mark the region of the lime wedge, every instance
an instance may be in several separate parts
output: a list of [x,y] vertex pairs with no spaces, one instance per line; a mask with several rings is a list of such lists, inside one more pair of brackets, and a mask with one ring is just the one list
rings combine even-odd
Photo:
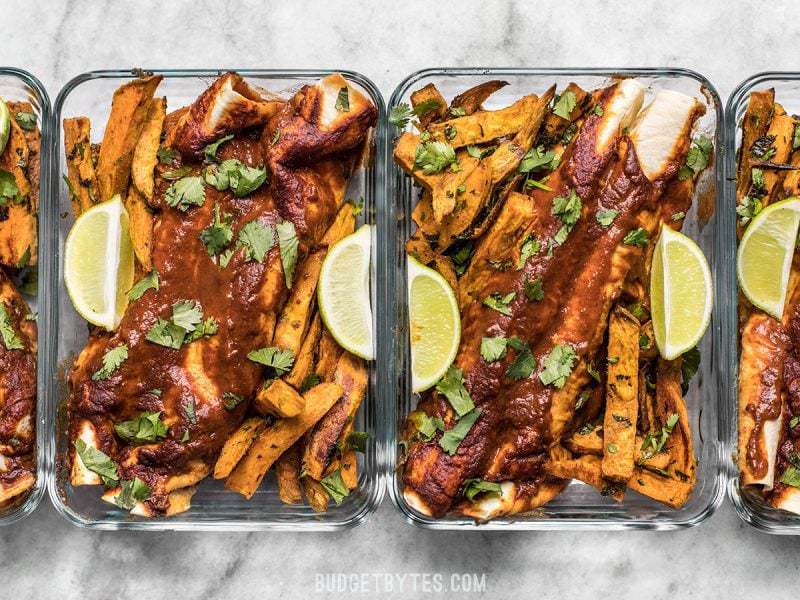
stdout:
[[118,194],[111,199],[92,207],[77,219],[69,232],[65,246],[64,278],[66,287],[76,311],[90,323],[113,331],[119,324],[128,302],[127,293],[133,284],[134,272],[134,256],[129,231],[129,216]]
[[318,301],[322,320],[336,341],[346,350],[364,359],[372,360],[374,356],[369,280],[372,226],[364,225],[354,233],[344,238],[330,248],[321,268],[318,290]]
[[438,272],[423,265],[409,255],[407,259],[408,269],[408,293],[410,328],[412,387],[414,392],[421,392],[431,387],[440,380],[454,360],[459,347],[461,330],[459,307],[454,292],[448,283]]
[[740,287],[745,296],[756,306],[777,319],[781,319],[783,315],[792,260],[795,248],[800,220],[800,198],[794,197],[770,205],[759,213],[751,222],[745,231],[738,248],[737,263],[737,274]]
[[11,113],[5,101],[0,97],[0,153],[1,155],[6,146],[10,135],[11,119]]
[[712,282],[709,266],[701,249],[688,237],[664,225],[654,251],[650,281],[651,308],[656,344],[663,358],[672,361],[698,344],[709,324],[713,302]]

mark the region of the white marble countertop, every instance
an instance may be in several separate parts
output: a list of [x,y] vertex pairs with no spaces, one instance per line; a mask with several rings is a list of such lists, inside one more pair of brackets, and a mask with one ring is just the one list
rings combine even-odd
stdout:
[[[399,2],[203,1],[5,0],[1,64],[26,68],[42,80],[54,100],[61,86],[76,74],[93,69],[133,67],[350,68],[375,80],[386,98],[405,75],[421,68],[437,66],[621,67],[677,66],[695,69],[710,78],[724,99],[740,80],[758,71],[800,69],[796,41],[800,26],[787,2],[676,1],[666,4],[657,0],[584,2],[568,0],[550,3],[448,0]],[[563,598],[660,598],[785,597],[796,590],[799,539],[765,536],[740,522],[728,503],[699,528],[665,533],[466,533],[425,531],[406,524],[387,499],[365,526],[335,534],[102,533],[77,529],[60,518],[46,499],[32,517],[0,531],[0,597],[24,599],[193,598],[372,598],[393,589],[395,598],[449,597],[436,589],[436,573],[449,587],[452,574],[485,574],[486,597]],[[322,575],[334,573],[350,575],[345,592],[319,590]]]

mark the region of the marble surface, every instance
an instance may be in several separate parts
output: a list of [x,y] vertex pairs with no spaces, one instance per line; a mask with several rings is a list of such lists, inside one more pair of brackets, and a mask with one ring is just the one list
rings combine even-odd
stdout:
[[[741,79],[760,70],[798,69],[795,35],[800,28],[787,2],[675,1],[527,2],[454,1],[354,2],[184,1],[4,0],[0,9],[3,36],[0,63],[26,68],[41,78],[53,100],[61,86],[77,73],[99,68],[152,67],[343,67],[361,71],[376,82],[386,97],[407,73],[430,66],[682,66],[708,75],[724,99]],[[464,533],[424,531],[407,525],[387,499],[367,524],[349,532],[330,534],[151,534],[90,532],[75,528],[60,518],[46,499],[32,518],[0,530],[0,597],[23,599],[193,598],[296,598],[448,597],[456,594],[437,590],[435,574],[449,587],[452,573],[485,575],[486,598],[590,598],[613,594],[618,598],[788,596],[796,588],[799,539],[766,536],[741,523],[727,504],[698,529],[663,533]],[[344,592],[326,591],[319,577],[332,573],[350,574]]]

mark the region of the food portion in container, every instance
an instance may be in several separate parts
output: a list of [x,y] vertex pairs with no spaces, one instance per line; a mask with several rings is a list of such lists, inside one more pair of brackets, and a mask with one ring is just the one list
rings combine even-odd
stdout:
[[358,486],[356,451],[363,451],[367,434],[355,430],[354,420],[367,388],[367,364],[373,352],[368,285],[371,227],[355,228],[364,203],[347,199],[348,181],[368,152],[378,113],[372,102],[337,73],[284,97],[259,88],[232,72],[216,79],[190,106],[174,106],[158,92],[162,76],[145,76],[123,84],[114,94],[102,137],[92,140],[93,123],[85,116],[70,116],[63,124],[68,186],[75,221],[65,243],[65,284],[76,310],[88,321],[88,340],[69,371],[67,464],[71,486],[102,485],[101,498],[139,517],[168,516],[188,510],[197,485],[208,476],[224,480],[226,489],[250,499],[257,491],[267,471],[274,466],[280,500],[290,505],[306,502],[316,511],[326,511],[331,501],[338,505]]
[[614,79],[605,87],[586,91],[573,82],[563,89],[532,90],[503,109],[485,110],[482,104],[508,84],[490,80],[462,92],[448,103],[433,83],[411,93],[411,104],[394,106],[389,119],[403,131],[395,141],[394,160],[413,179],[418,197],[411,216],[417,229],[407,242],[412,387],[421,397],[402,430],[400,469],[404,499],[413,510],[434,518],[458,513],[480,521],[529,512],[563,493],[571,479],[582,481],[619,503],[632,491],[678,509],[688,501],[696,482],[696,461],[684,394],[701,358],[696,347],[709,322],[712,300],[710,273],[701,249],[680,231],[691,206],[697,177],[712,161],[712,140],[694,131],[705,106],[696,98],[668,89],[656,89],[646,102],[646,87],[636,79]]
[[22,503],[36,483],[36,459],[37,337],[36,315],[31,312],[28,302],[35,299],[37,291],[38,244],[37,239],[41,149],[41,136],[36,115],[30,102],[0,98],[0,511],[5,511]]
[[790,115],[776,99],[774,89],[752,91],[742,122],[736,181],[738,236],[737,271],[739,286],[738,329],[740,340],[738,397],[738,463],[741,486],[762,497],[768,505],[800,515],[800,356],[800,255],[797,251],[797,237],[800,218],[800,135],[798,117]]

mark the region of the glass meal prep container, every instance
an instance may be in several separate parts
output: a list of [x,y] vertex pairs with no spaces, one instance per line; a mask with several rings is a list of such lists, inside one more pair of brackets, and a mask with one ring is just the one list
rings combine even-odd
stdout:
[[[393,318],[394,391],[389,420],[389,492],[395,504],[410,522],[432,529],[515,530],[588,529],[671,529],[696,525],[709,517],[722,500],[724,493],[723,434],[727,429],[727,414],[719,399],[724,382],[720,369],[727,346],[722,343],[720,317],[733,299],[720,285],[715,286],[715,308],[710,325],[699,346],[702,357],[701,365],[685,397],[698,461],[697,484],[688,502],[680,509],[673,509],[628,490],[623,503],[616,503],[582,482],[574,481],[554,500],[530,513],[499,518],[476,526],[475,520],[457,514],[434,519],[416,511],[404,500],[399,463],[399,433],[406,416],[416,405],[418,398],[411,390],[405,242],[416,228],[410,216],[418,194],[410,178],[395,164],[392,155],[393,139],[402,132],[389,125],[387,154],[388,174],[387,208],[392,226],[387,235],[390,248],[389,289],[396,290],[387,307]],[[695,131],[713,138],[716,151],[715,163],[700,178],[683,231],[700,245],[714,272],[720,272],[728,255],[720,252],[720,232],[717,199],[723,181],[722,156],[721,100],[708,79],[696,73],[680,69],[425,69],[409,76],[395,88],[388,109],[409,102],[411,93],[429,83],[434,83],[447,100],[484,80],[499,79],[511,84],[494,93],[484,105],[489,110],[508,106],[525,94],[541,93],[555,82],[560,92],[571,81],[588,90],[608,84],[614,76],[635,77],[647,87],[645,104],[656,89],[667,88],[693,95],[706,106],[706,113],[698,122]]]
[[[175,530],[336,530],[362,523],[383,499],[384,429],[380,416],[385,414],[387,384],[381,380],[389,368],[388,346],[377,343],[377,360],[370,362],[368,391],[357,416],[356,428],[370,433],[366,452],[358,458],[359,486],[337,507],[332,502],[327,513],[315,513],[309,506],[285,505],[279,499],[273,474],[268,474],[251,501],[223,488],[223,482],[207,478],[199,484],[190,510],[174,516],[149,519],[138,518],[101,500],[98,486],[71,487],[65,456],[68,447],[65,404],[68,394],[66,379],[73,360],[87,340],[87,324],[74,310],[64,286],[62,257],[65,239],[74,220],[63,176],[66,172],[62,122],[65,117],[84,115],[91,118],[93,142],[101,139],[115,90],[143,71],[96,71],[75,77],[60,91],[54,107],[52,149],[55,163],[52,170],[54,197],[44,213],[45,253],[52,267],[43,279],[44,294],[49,300],[44,318],[45,330],[53,332],[43,357],[42,371],[46,381],[46,411],[47,453],[52,465],[48,479],[49,493],[55,508],[69,521],[77,526],[100,529]],[[376,308],[387,294],[384,255],[387,216],[383,197],[384,181],[385,109],[381,94],[370,80],[356,72],[340,71],[347,80],[370,98],[379,111],[379,123],[372,136],[370,157],[364,169],[355,171],[346,197],[364,199],[364,209],[357,222],[375,225],[372,243],[371,304]],[[151,71],[164,76],[156,94],[166,96],[169,110],[190,105],[209,84],[226,70]],[[335,71],[325,70],[238,70],[251,84],[288,97],[301,87]],[[386,311],[373,310],[373,327],[377,340],[384,339],[389,325]]]
[[738,285],[736,271],[737,232],[736,195],[737,153],[741,143],[741,122],[747,108],[751,91],[775,88],[775,102],[782,104],[789,115],[800,114],[800,72],[766,72],[754,75],[739,84],[729,97],[725,111],[726,150],[725,167],[724,210],[721,216],[721,237],[724,242],[723,280],[718,284],[725,292],[727,303],[722,317],[724,326],[723,337],[726,343],[723,354],[727,363],[725,367],[730,384],[723,388],[725,404],[730,412],[728,427],[726,431],[726,465],[729,471],[728,484],[728,494],[740,518],[754,527],[772,534],[800,535],[800,516],[768,506],[758,494],[741,488],[737,461],[738,451],[738,376],[740,344],[737,309],[738,305]]
[[[47,93],[39,80],[26,71],[11,67],[0,67],[0,97],[9,101],[28,101],[37,118],[37,125],[41,131],[40,154],[40,171],[39,214],[44,214],[50,202],[50,164],[51,106]],[[47,458],[45,445],[46,435],[44,424],[45,404],[43,391],[46,378],[42,367],[46,350],[44,319],[37,317],[38,333],[36,425],[36,441],[35,459],[37,474],[35,486],[25,494],[24,500],[5,510],[0,511],[0,526],[13,523],[31,514],[38,506],[44,494],[46,484]],[[25,294],[25,299],[34,315],[42,312],[45,302],[42,283],[47,276],[49,264],[46,258],[49,254],[43,249],[44,227],[40,217],[38,233],[39,240],[38,261],[38,271],[32,268],[28,276],[36,278],[37,286],[36,298]]]

